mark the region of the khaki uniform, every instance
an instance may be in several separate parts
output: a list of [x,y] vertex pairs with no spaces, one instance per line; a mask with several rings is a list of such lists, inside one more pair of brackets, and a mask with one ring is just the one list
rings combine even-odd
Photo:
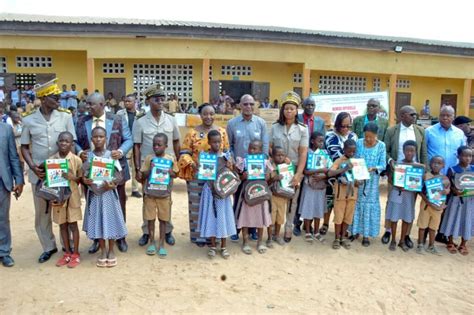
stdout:
[[[165,133],[168,137],[168,146],[165,153],[173,157],[175,156],[174,151],[173,140],[180,140],[180,134],[178,126],[174,117],[162,111],[158,122],[150,111],[143,116],[138,118],[135,122],[133,128],[133,140],[134,144],[141,144],[140,151],[141,162],[144,163],[145,158],[149,155],[154,155],[153,148],[153,138],[158,133]],[[148,234],[148,227],[145,218],[142,225],[143,234]],[[171,220],[167,222],[166,233],[170,233],[173,229],[173,226]],[[143,207],[143,212],[145,212],[145,207]]]
[[[143,216],[145,221],[154,220],[158,217],[159,220],[167,222],[170,221],[172,200],[171,201],[171,196],[167,198],[156,198],[145,195],[144,200],[144,211]],[[148,155],[143,163],[140,171],[147,174],[150,170],[151,164],[151,160],[156,156],[152,155]],[[165,154],[162,158],[174,161],[173,162],[172,167],[173,172],[178,173],[179,169],[177,165],[176,159],[172,156]]]
[[[23,128],[21,138],[21,145],[30,145],[30,151],[32,155],[33,162],[38,165],[42,163],[47,159],[58,151],[56,142],[59,134],[64,131],[68,131],[72,133],[75,141],[76,135],[72,117],[69,111],[61,109],[55,110],[51,113],[50,120],[47,121],[39,109],[33,112],[23,115]],[[47,209],[47,205],[46,201],[36,196],[35,191],[35,187],[38,179],[31,169],[29,172],[29,180],[32,186],[35,209],[35,228],[44,251],[49,251],[56,248],[55,237],[52,230],[52,225],[51,214]]]
[[[348,191],[348,186],[341,183],[336,183],[335,189],[334,208],[334,224],[340,224],[345,223],[349,225],[352,224],[358,193],[358,188],[354,186],[352,191]],[[330,170],[336,170],[340,168],[341,164],[349,160],[344,154],[342,157],[336,160]]]
[[[53,206],[52,208],[53,222],[60,225],[66,223],[73,223],[82,220],[81,199],[81,193],[78,186],[78,183],[74,182],[70,182],[69,186],[71,190],[71,195],[67,202],[60,206]],[[77,156],[70,152],[66,157],[68,161],[69,165],[69,171],[76,177],[80,177],[82,174],[82,163],[81,159]],[[56,154],[49,158],[52,159],[58,159],[60,158],[59,154]]]

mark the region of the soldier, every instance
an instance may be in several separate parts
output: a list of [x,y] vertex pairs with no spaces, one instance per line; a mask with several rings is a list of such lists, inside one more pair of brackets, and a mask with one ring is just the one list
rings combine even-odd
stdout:
[[[153,138],[158,132],[165,133],[168,137],[168,146],[165,153],[171,155],[178,159],[180,150],[180,133],[175,118],[163,111],[166,98],[165,92],[160,84],[155,84],[145,89],[144,94],[147,101],[150,105],[150,110],[144,115],[138,117],[133,126],[133,136],[134,148],[133,148],[136,173],[136,177],[139,182],[142,180],[140,171],[141,165],[147,155],[153,154]],[[173,226],[171,220],[167,222],[166,231],[166,242],[170,245],[174,245],[175,240],[172,234]],[[142,226],[143,234],[139,241],[139,245],[143,246],[148,243],[149,237],[147,225],[145,220]]]
[[37,85],[34,89],[38,98],[42,101],[39,108],[23,114],[23,128],[21,138],[21,152],[30,169],[29,172],[29,180],[32,186],[35,210],[35,227],[38,237],[43,248],[43,252],[39,258],[39,263],[43,263],[49,260],[52,255],[57,252],[55,237],[52,230],[52,221],[50,212],[46,201],[36,196],[35,191],[35,186],[38,180],[44,178],[44,171],[39,167],[43,162],[58,151],[57,142],[58,135],[64,131],[70,131],[76,140],[76,135],[72,116],[68,110],[61,108],[59,102],[61,90],[57,84],[57,78],[42,85]]

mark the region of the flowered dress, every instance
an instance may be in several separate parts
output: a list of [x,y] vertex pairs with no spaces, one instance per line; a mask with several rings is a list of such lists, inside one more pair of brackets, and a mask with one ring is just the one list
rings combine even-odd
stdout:
[[[207,138],[207,133],[193,129],[187,133],[181,146],[180,157],[178,164],[180,170],[179,177],[187,181],[188,204],[190,239],[192,243],[206,242],[206,239],[200,236],[200,232],[198,230],[198,220],[201,196],[204,188],[205,181],[197,180],[195,173],[191,166],[191,162],[198,163],[199,153],[210,149]],[[226,130],[225,128],[217,127],[222,139],[221,146],[221,151],[229,151],[229,144]]]
[[370,148],[365,147],[364,143],[364,139],[358,139],[357,142],[356,158],[364,158],[364,159],[368,168],[375,167],[377,168],[377,172],[370,172],[370,179],[365,181],[362,187],[359,187],[358,192],[358,197],[354,214],[352,229],[352,234],[361,234],[365,237],[374,237],[378,236],[380,229],[380,215],[381,211],[380,204],[379,182],[380,174],[386,168],[386,148],[384,143],[378,140],[376,145]]

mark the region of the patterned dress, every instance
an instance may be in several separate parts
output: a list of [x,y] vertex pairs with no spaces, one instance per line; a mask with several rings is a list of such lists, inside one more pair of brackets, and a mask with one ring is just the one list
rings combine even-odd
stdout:
[[[87,199],[83,227],[89,239],[122,239],[127,235],[127,231],[117,191],[115,190],[105,192],[97,196],[91,189],[87,189]],[[108,150],[104,153],[103,157],[109,158],[112,153]],[[89,152],[89,158],[95,155],[91,152]],[[88,169],[84,169],[86,175],[87,173]]]
[[358,193],[358,197],[354,214],[352,229],[352,235],[361,234],[365,237],[375,237],[379,235],[380,225],[380,216],[381,210],[380,206],[379,183],[380,173],[385,170],[386,162],[386,148],[384,143],[380,141],[373,147],[369,148],[365,147],[363,138],[357,141],[357,149],[356,158],[364,158],[364,159],[368,168],[375,167],[377,168],[377,172],[371,172],[370,179],[366,181],[362,187],[359,187]]
[[397,222],[400,220],[409,223],[413,222],[415,213],[415,205],[416,197],[417,193],[412,191],[400,190],[397,187],[393,187],[389,194],[388,199],[386,215],[385,219],[391,222]]
[[[472,196],[466,197],[450,195],[446,210],[444,214],[440,230],[440,232],[447,236],[452,236],[453,238],[457,238],[461,236],[464,240],[469,240],[472,238],[474,226],[473,219],[474,221],[474,197]],[[462,173],[463,169],[458,165],[450,169],[448,174],[452,179],[455,173]],[[470,164],[470,170],[474,172],[474,166]]]
[[234,215],[232,204],[230,196],[224,199],[216,198],[212,195],[212,192],[209,186],[211,182],[205,183],[202,191],[199,209],[199,213],[198,230],[202,238],[216,237],[217,238],[224,238],[237,233],[236,231]]
[[[190,237],[192,243],[206,242],[206,238],[201,237],[198,229],[200,202],[205,182],[196,179],[196,175],[194,171],[190,166],[191,162],[197,163],[200,152],[209,150],[210,148],[207,139],[207,133],[193,129],[187,133],[181,147],[180,158],[178,163],[180,170],[180,178],[187,180],[188,204]],[[229,144],[227,134],[225,128],[217,127],[222,137],[221,150],[226,152],[229,148]]]

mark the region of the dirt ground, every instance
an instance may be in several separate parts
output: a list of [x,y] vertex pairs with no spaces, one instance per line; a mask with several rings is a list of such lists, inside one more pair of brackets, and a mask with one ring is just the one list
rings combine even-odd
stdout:
[[[17,264],[12,268],[0,268],[1,289],[0,300],[0,314],[23,313],[262,313],[363,313],[367,314],[386,313],[437,313],[474,314],[474,247],[468,246],[472,253],[465,257],[459,254],[453,255],[440,246],[443,256],[419,255],[412,251],[405,253],[400,250],[392,252],[376,238],[369,248],[362,247],[359,241],[353,242],[351,250],[333,250],[330,245],[334,234],[331,227],[325,244],[308,244],[301,238],[294,238],[289,245],[275,247],[262,256],[256,252],[249,256],[242,253],[238,244],[229,242],[228,246],[232,256],[228,261],[218,257],[211,261],[206,256],[207,250],[190,244],[188,232],[187,197],[184,181],[177,181],[173,194],[174,201],[172,217],[175,227],[176,246],[170,247],[167,259],[145,255],[145,249],[136,244],[141,234],[141,200],[129,197],[128,208],[129,252],[118,254],[118,266],[110,269],[100,269],[95,266],[97,256],[86,253],[90,242],[81,232],[81,265],[73,270],[55,267],[58,254],[45,264],[36,262],[42,250],[34,229],[34,211],[30,185],[26,186],[24,194],[19,201],[12,200],[11,219],[14,258]],[[418,230],[414,227],[411,237],[414,241]],[[54,230],[57,237],[59,233],[55,225]]]

